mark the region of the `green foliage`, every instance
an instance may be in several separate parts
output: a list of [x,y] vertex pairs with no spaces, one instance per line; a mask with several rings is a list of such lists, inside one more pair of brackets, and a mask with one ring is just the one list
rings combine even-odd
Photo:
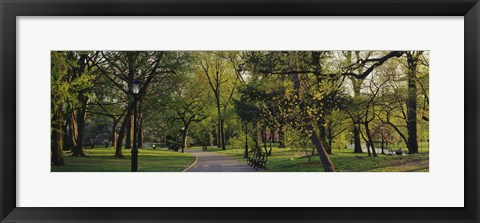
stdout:
[[[93,84],[93,80],[96,74],[94,66],[89,62],[89,58],[92,57],[90,52],[57,51],[56,51],[51,51],[51,112],[55,110],[54,108],[63,108],[62,110],[79,108],[79,101],[78,99],[79,95],[90,96],[90,92],[88,92]],[[52,120],[52,124],[65,122],[63,120],[56,119],[51,113]]]
[[53,113],[57,107],[62,106],[69,96],[68,93],[69,87],[68,83],[64,80],[67,74],[68,70],[68,66],[65,54],[61,52],[52,52],[51,57],[51,116],[53,119]]
[[293,130],[289,130],[291,131],[285,131],[287,132],[286,137],[286,142],[292,150],[303,152],[305,157],[309,160],[309,162],[312,160],[315,149],[315,148],[309,137],[309,136],[304,133]]
[[[230,146],[233,148],[243,148],[244,151],[245,147],[245,140],[246,142],[245,132],[243,131],[239,132],[230,140]],[[249,151],[252,151],[254,148],[255,143],[251,136],[247,138],[249,149]]]

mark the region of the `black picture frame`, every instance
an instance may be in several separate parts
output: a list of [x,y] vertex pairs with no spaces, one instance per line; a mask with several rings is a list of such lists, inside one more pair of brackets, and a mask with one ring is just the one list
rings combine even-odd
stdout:
[[[97,1],[59,0],[0,0],[1,25],[0,58],[0,170],[0,219],[4,222],[226,222],[414,222],[479,222],[479,151],[478,118],[480,45],[479,41],[480,29],[480,5],[477,0],[421,0],[417,1],[381,0],[265,0],[258,1],[252,0],[145,0],[141,1],[129,0],[101,0]],[[465,62],[465,166],[451,168],[465,168],[465,208],[388,208],[382,207],[366,208],[188,208],[36,208],[16,207],[16,42],[16,16],[161,16],[169,16],[464,16]]]

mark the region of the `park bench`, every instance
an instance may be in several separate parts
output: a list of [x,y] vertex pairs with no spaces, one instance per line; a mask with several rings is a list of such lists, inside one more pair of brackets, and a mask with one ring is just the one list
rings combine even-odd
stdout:
[[260,153],[261,152],[255,151],[253,155],[253,157],[252,156],[248,156],[246,157],[247,161],[247,163],[249,166],[253,166],[253,158],[257,158],[258,158],[258,157]]
[[268,154],[258,151],[254,152],[254,157],[247,157],[247,164],[256,169],[257,171],[259,167],[260,168],[266,169],[267,155]]
[[[246,158],[247,160],[247,164],[251,166],[252,157],[251,156],[247,156]],[[256,153],[257,152],[253,153],[256,154]],[[254,154],[254,156],[255,156],[255,155]]]

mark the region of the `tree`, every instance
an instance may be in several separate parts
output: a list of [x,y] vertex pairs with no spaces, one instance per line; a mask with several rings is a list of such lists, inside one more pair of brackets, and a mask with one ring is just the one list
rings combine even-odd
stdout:
[[205,85],[199,84],[203,80],[194,72],[185,74],[183,81],[179,85],[177,89],[173,93],[173,99],[170,108],[175,111],[178,117],[177,117],[182,123],[182,148],[181,152],[183,153],[185,148],[187,147],[187,136],[192,122],[199,122],[206,119],[206,106],[209,98],[208,89],[204,88]]
[[[93,67],[96,61],[96,54],[89,52],[57,51],[51,53],[52,64],[51,62],[52,69],[51,80],[52,85],[51,90],[52,96],[51,100],[52,106],[52,126],[54,133],[52,137],[52,158],[55,165],[63,165],[63,140],[64,134],[63,127],[67,123],[69,124],[68,132],[71,136],[66,138],[70,140],[73,147],[72,156],[85,156],[83,150],[84,134],[84,122],[87,102],[93,81],[95,76]],[[68,117],[68,122],[64,119]]]
[[330,114],[324,116],[327,142],[327,148],[328,148],[327,152],[332,155],[333,142],[336,138],[340,136],[346,131],[351,128],[351,124],[348,121],[348,116],[346,116],[345,112],[337,108],[338,109],[333,109]]
[[[259,79],[260,75],[250,75],[245,83],[238,90],[240,98],[234,101],[236,113],[237,113],[243,122],[251,123],[256,126],[258,130],[256,139],[261,139],[263,143],[263,146],[267,155],[270,156],[272,152],[272,146],[275,130],[279,129],[284,123],[278,105],[282,99],[284,94],[283,80],[273,76]],[[270,150],[267,149],[267,143],[270,143]],[[255,145],[259,145],[257,141]]]
[[63,134],[62,127],[64,120],[63,115],[64,111],[63,110],[65,102],[69,96],[68,93],[68,84],[65,80],[68,70],[68,66],[64,52],[60,52],[52,51],[51,54],[51,145],[51,162],[55,165],[64,165],[63,150],[63,140],[62,142]]
[[120,122],[124,117],[126,112],[124,107],[128,102],[122,99],[123,92],[120,91],[116,88],[104,77],[100,76],[97,81],[96,87],[94,88],[95,96],[91,101],[89,105],[90,109],[87,111],[87,115],[99,115],[108,117],[111,121],[110,135],[109,142],[111,142],[111,147],[116,149],[116,145],[118,136],[118,126]]
[[303,119],[305,126],[305,130],[310,136],[311,141],[315,146],[319,155],[321,161],[323,165],[326,172],[331,172],[335,171],[335,167],[327,154],[327,152],[320,138],[311,123],[311,118],[309,115],[308,107],[304,105],[300,102],[304,99],[303,97],[304,93],[302,89],[302,85],[298,73],[293,73],[292,77],[294,86],[295,97],[300,108],[300,114],[303,114]]
[[423,51],[416,51],[410,52],[410,51],[406,53],[408,69],[407,75],[408,79],[408,88],[407,111],[407,117],[408,141],[408,145],[409,153],[412,154],[418,153],[417,127],[417,68],[419,61],[419,57],[422,55]]
[[407,90],[404,83],[406,78],[402,70],[399,65],[398,61],[395,62],[384,67],[388,69],[383,69],[384,75],[389,76],[389,80],[387,85],[382,90],[382,94],[380,98],[379,107],[377,115],[378,119],[384,124],[388,124],[408,146],[407,133],[406,125],[402,125],[402,122],[406,124],[407,120],[406,112]]
[[313,142],[309,139],[308,135],[302,134],[301,132],[295,131],[289,131],[288,138],[288,140],[292,146],[294,148],[304,153],[306,158],[307,158],[309,163],[311,162],[315,154],[315,148],[312,143]]
[[102,51],[101,54],[102,54],[104,63],[97,66],[104,76],[119,90],[124,93],[124,95],[129,103],[126,107],[126,114],[120,129],[118,139],[117,138],[115,157],[119,158],[123,158],[122,149],[124,136],[130,137],[138,137],[136,136],[131,136],[130,132],[126,131],[128,125],[132,123],[128,121],[130,120],[133,113],[133,98],[134,96],[130,89],[133,80],[136,79],[141,82],[140,90],[137,96],[141,102],[145,96],[148,86],[158,78],[158,79],[167,74],[175,74],[174,69],[183,62],[176,59],[177,53],[175,52],[163,52],[151,51],[153,52],[125,51],[118,52],[110,51]]
[[84,143],[85,139],[84,135],[85,125],[85,121],[87,110],[87,106],[90,99],[97,75],[95,67],[99,60],[98,56],[100,52],[68,52],[67,54],[73,65],[69,70],[69,75],[72,80],[80,80],[81,84],[73,85],[72,89],[77,98],[77,100],[71,102],[70,109],[70,121],[69,119],[71,138],[73,146],[72,156],[86,156],[84,150]]
[[311,52],[254,52],[250,55],[249,62],[257,73],[267,75],[289,75],[291,79],[291,86],[293,91],[287,90],[285,94],[284,102],[281,107],[284,118],[289,125],[301,133],[308,136],[317,150],[318,154],[326,172],[336,171],[334,166],[327,154],[327,152],[313,124],[317,123],[322,109],[318,107],[319,102],[326,93],[331,90],[328,87],[319,92],[311,92],[306,83],[310,81],[306,81],[312,77],[307,74],[312,74],[322,76],[321,70],[316,70],[312,71],[311,64],[316,62],[315,59],[321,60],[327,53],[323,52],[321,56],[313,57]]
[[[229,60],[223,52],[199,52],[198,64],[206,78],[214,96],[217,113],[217,123],[219,139],[218,142],[218,147],[224,150],[226,149],[225,140],[225,132],[224,127],[225,119],[225,115],[227,108],[230,104],[238,82],[239,78],[234,72]],[[229,90],[227,86],[231,86]]]
[[[361,146],[360,134],[360,130],[357,124],[359,120],[358,116],[354,115],[356,116],[352,116],[353,126],[354,148],[354,153],[363,153]],[[348,76],[351,82],[353,91],[353,97],[355,98],[359,98],[360,96],[360,91],[362,87],[362,85],[365,79],[364,78],[358,79],[354,77],[356,76]],[[346,64],[344,65],[348,68],[346,68],[346,71],[352,72],[352,67],[347,67],[352,63],[354,63],[354,60],[352,56],[352,52],[350,51],[344,51],[342,52],[345,58]],[[361,60],[360,51],[355,51],[356,61]],[[363,66],[359,66],[355,69],[358,73],[362,73],[364,68]],[[371,54],[370,50],[364,57],[364,59],[368,59],[371,55]]]
[[[366,103],[361,106],[365,108],[364,111],[363,121],[362,123],[364,126],[366,133],[368,144],[371,147],[373,156],[376,157],[378,156],[376,152],[370,128],[370,123],[375,119],[376,115],[376,100],[375,100],[383,86],[387,83],[388,83],[388,79],[379,84],[375,83],[375,76],[371,75],[373,76],[369,82],[369,95]],[[370,153],[369,151],[369,155],[370,157]]]
[[[379,118],[382,122],[390,125],[399,135],[405,142],[410,153],[418,153],[418,133],[417,129],[419,124],[419,118],[428,123],[428,74],[428,55],[424,55],[423,51],[413,51],[411,52],[406,52],[404,57],[398,59],[395,63],[388,66],[388,74],[392,79],[384,90],[384,96],[382,96],[382,105],[381,114]],[[423,108],[421,113],[417,112],[417,107],[423,100]],[[417,86],[420,86],[421,94],[417,93]]]

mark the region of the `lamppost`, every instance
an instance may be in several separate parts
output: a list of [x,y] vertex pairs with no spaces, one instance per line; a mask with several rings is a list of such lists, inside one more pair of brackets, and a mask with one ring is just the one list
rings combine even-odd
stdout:
[[245,121],[245,151],[244,158],[247,158],[248,156],[248,123],[249,122]]
[[131,171],[133,172],[137,172],[138,166],[138,158],[137,137],[137,128],[138,130],[137,121],[137,106],[138,94],[140,90],[140,83],[137,79],[133,79],[131,85],[131,90],[133,94],[134,102],[134,132],[133,143],[133,147],[131,151],[132,156],[131,165]]
[[385,154],[384,151],[384,127],[382,124],[381,129],[381,153],[384,154]]

